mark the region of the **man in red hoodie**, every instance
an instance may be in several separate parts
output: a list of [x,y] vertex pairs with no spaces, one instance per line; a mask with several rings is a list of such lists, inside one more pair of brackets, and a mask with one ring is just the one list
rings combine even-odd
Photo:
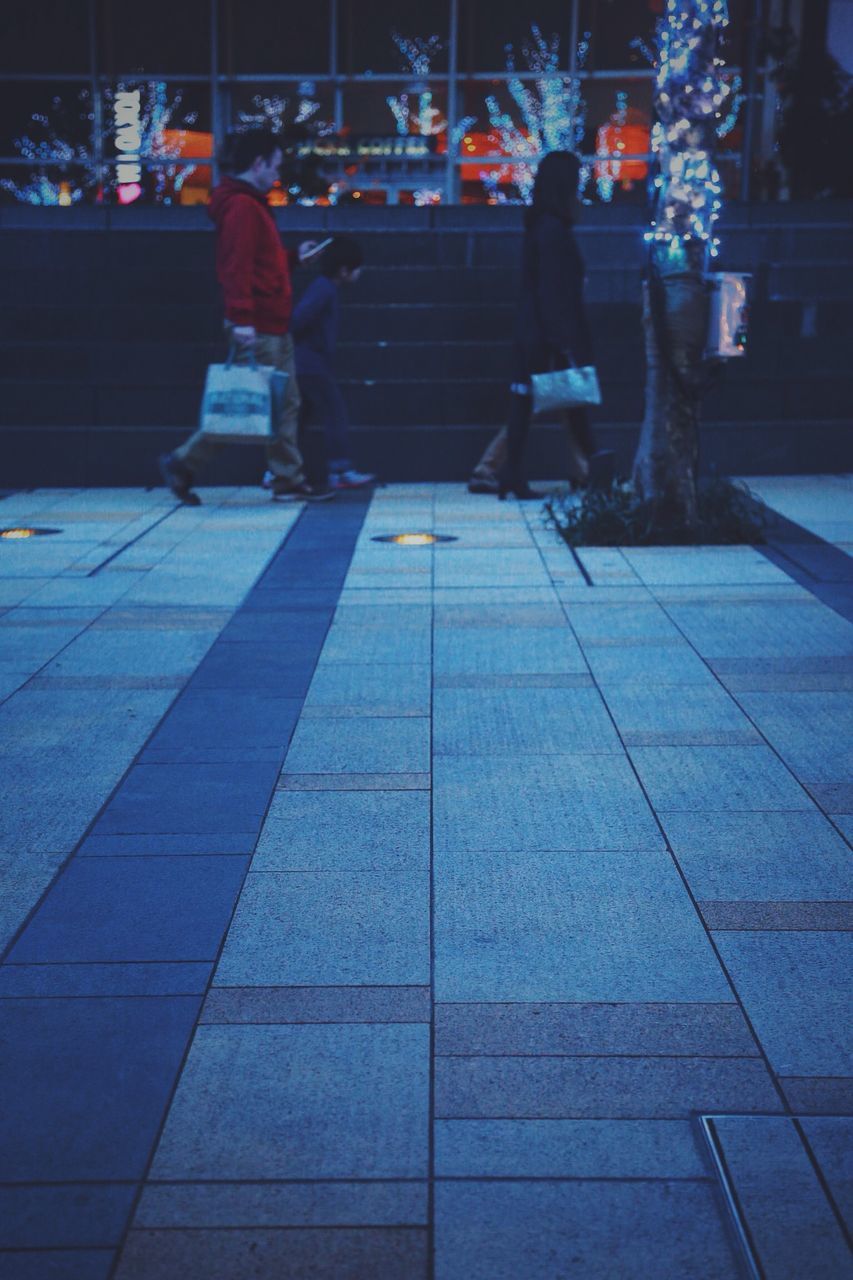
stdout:
[[[227,168],[234,176],[225,176],[212,193],[208,214],[216,225],[216,270],[224,295],[226,332],[235,349],[235,363],[247,364],[253,355],[258,364],[274,366],[288,374],[284,399],[267,452],[273,498],[280,500],[320,500],[333,495],[331,490],[316,490],[307,484],[297,438],[300,399],[295,372],[293,342],[289,331],[292,308],[291,266],[312,251],[314,242],[304,242],[297,251],[285,251],[265,197],[279,176],[283,153],[275,135],[265,129],[255,129],[230,137]],[[201,501],[192,488],[197,467],[211,456],[220,443],[198,431],[178,449],[159,458],[160,472],[171,491],[187,505],[198,505]]]

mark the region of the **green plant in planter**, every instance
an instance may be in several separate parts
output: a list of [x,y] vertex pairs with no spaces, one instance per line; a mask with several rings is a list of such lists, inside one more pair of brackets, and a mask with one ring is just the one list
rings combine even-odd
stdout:
[[652,501],[640,499],[630,484],[617,482],[607,489],[587,491],[580,497],[568,492],[557,493],[544,504],[548,522],[569,546],[720,545],[763,543],[767,521],[764,506],[744,484],[717,478],[700,482],[698,488],[697,519],[695,523],[677,520],[662,527],[659,507]]

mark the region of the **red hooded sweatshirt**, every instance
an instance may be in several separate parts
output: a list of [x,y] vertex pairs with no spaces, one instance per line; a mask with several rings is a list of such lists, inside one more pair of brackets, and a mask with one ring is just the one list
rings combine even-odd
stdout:
[[284,334],[289,331],[292,303],[290,268],[296,257],[283,248],[273,216],[262,193],[249,184],[236,178],[224,177],[213,191],[208,212],[216,227],[216,261],[217,277],[223,289],[226,319],[236,325],[254,326],[259,333]]

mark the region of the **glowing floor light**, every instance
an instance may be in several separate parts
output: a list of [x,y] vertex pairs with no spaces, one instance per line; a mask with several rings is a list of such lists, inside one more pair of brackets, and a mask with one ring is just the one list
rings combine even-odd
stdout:
[[391,543],[402,546],[424,546],[442,542],[451,542],[459,539],[452,536],[427,533],[414,532],[389,535],[375,535],[371,540],[379,542]]

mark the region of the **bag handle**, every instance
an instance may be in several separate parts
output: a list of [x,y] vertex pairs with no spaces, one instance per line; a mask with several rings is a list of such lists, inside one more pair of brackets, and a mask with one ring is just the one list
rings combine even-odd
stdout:
[[[225,363],[225,368],[230,369],[234,361],[236,355],[237,345],[232,336],[230,341],[228,353]],[[258,369],[254,343],[249,345],[249,367],[254,370]]]

